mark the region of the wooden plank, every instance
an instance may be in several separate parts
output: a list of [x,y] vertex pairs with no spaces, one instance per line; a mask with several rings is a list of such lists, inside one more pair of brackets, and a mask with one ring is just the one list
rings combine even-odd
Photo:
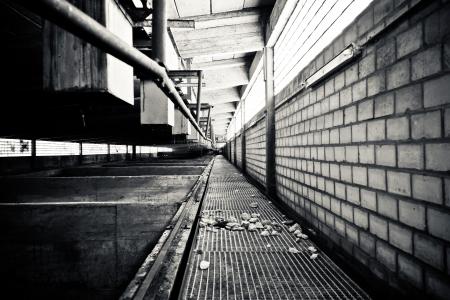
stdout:
[[179,48],[180,54],[183,58],[187,58],[199,56],[209,56],[225,54],[230,54],[243,53],[254,52],[262,50],[264,46],[264,43],[262,37],[253,37],[248,39],[242,39],[231,44],[220,46],[214,46],[205,48],[185,50]]
[[227,68],[234,67],[240,67],[247,66],[249,62],[247,58],[245,57],[241,57],[233,59],[220,60],[208,62],[194,64],[192,67],[196,69],[209,70],[214,70]]
[[249,40],[263,40],[262,34],[261,30],[256,32],[252,32],[213,37],[202,39],[192,40],[184,40],[182,41],[176,40],[178,48],[182,51],[186,51],[207,48],[225,46],[230,46],[239,42],[243,43]]
[[261,23],[257,22],[252,22],[254,23],[238,24],[201,29],[187,30],[174,30],[173,33],[175,38],[177,42],[186,41],[191,42],[195,42],[195,40],[203,39],[216,38],[225,38],[226,36],[233,35],[251,33],[258,33],[262,34],[262,27]]
[[[167,27],[172,28],[195,28],[195,21],[186,19],[187,20],[175,19],[168,19],[167,22]],[[134,23],[133,27],[142,27],[151,28],[152,26],[152,20],[145,20],[143,21],[139,21]]]
[[[229,68],[224,71],[223,69],[215,70],[205,70],[204,73],[205,90],[214,90],[221,89],[243,85],[248,83],[249,79],[247,69],[244,65],[244,67],[233,68]],[[228,75],[224,76],[224,74],[225,73]]]

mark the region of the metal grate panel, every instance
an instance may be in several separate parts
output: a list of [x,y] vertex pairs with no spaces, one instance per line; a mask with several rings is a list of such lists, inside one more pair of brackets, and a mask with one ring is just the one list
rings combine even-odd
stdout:
[[[239,231],[229,231],[221,228],[213,231],[200,227],[187,268],[182,299],[369,299],[368,295],[362,290],[319,249],[319,257],[313,261],[310,257],[311,253],[307,248],[311,246],[318,248],[309,240],[295,241],[295,237],[284,226],[280,235],[264,237],[259,232]],[[222,157],[216,157],[203,207],[202,213],[211,216],[233,217],[239,218],[243,212],[251,213],[256,212],[260,214],[262,220],[269,220],[281,223],[285,218],[278,209],[241,175],[235,174],[237,170]],[[199,267],[202,259],[210,262],[209,268],[201,271]],[[288,251],[290,247],[295,247],[299,252],[294,254]],[[258,208],[249,207],[252,202],[258,203]]]

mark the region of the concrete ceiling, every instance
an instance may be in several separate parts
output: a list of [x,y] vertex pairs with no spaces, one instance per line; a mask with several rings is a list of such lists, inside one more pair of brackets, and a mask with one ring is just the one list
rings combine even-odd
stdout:
[[214,106],[211,112],[212,122],[216,135],[224,135],[240,99],[240,93],[241,87],[249,83],[249,69],[256,52],[262,50],[264,43],[264,34],[263,25],[266,17],[270,12],[275,0],[175,0],[169,1],[170,19],[193,20],[195,24],[194,28],[171,28],[171,32],[178,51],[181,57],[191,63],[191,69],[203,69],[205,85],[202,92],[202,101]]
[[[241,87],[249,83],[249,70],[256,52],[262,50],[264,46],[264,24],[276,0],[167,0],[168,8],[169,30],[178,53],[185,62],[185,66],[190,65],[190,69],[204,71],[204,85],[201,98],[203,103],[208,103],[214,106],[211,113],[213,121],[212,125],[216,134],[225,134],[227,127],[241,97]],[[151,9],[151,1],[147,1],[147,8]],[[190,24],[187,26],[180,26],[180,24]],[[147,20],[152,19],[150,14]]]

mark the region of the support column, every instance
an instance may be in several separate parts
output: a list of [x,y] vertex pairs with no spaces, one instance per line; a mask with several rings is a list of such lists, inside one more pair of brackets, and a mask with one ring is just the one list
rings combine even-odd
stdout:
[[275,164],[275,104],[273,74],[274,70],[273,59],[273,48],[267,47],[264,50],[264,71],[266,95],[266,192],[269,196],[274,197],[276,196],[276,187]]
[[200,124],[200,120],[201,104],[201,96],[202,82],[203,72],[201,71],[199,71],[198,76],[198,81],[197,98],[197,109],[196,120],[198,124]]
[[152,55],[154,59],[166,64],[166,41],[167,21],[167,17],[166,0],[153,0],[152,26]]
[[245,174],[246,174],[246,135],[245,116],[245,100],[242,100],[241,109],[241,122],[242,126],[241,141],[241,155],[242,173]]

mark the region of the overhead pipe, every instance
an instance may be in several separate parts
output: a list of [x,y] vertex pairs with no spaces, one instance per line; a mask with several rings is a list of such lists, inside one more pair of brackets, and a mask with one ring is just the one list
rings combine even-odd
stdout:
[[99,48],[142,72],[152,78],[155,82],[174,104],[180,108],[183,114],[200,134],[204,138],[208,140],[177,91],[174,84],[168,75],[167,70],[135,48],[129,45],[95,20],[73,5],[64,0],[36,0],[32,1],[24,0],[19,0],[23,5],[59,26]]

